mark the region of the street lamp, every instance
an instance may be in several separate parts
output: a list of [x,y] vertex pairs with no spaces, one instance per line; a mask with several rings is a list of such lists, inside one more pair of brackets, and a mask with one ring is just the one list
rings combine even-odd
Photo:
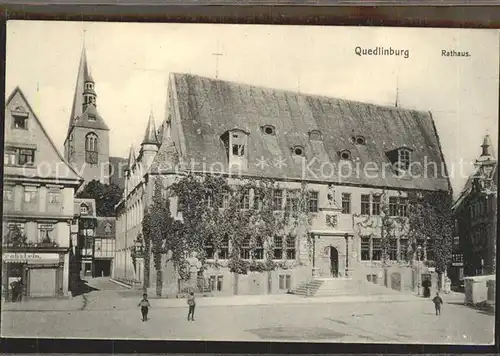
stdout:
[[136,239],[134,242],[134,248],[136,256],[137,257],[142,257],[143,255],[143,244],[142,239]]
[[418,259],[417,268],[417,294],[420,295],[420,277],[421,279],[420,270],[420,258],[421,254],[422,246],[418,245],[417,248],[417,261]]

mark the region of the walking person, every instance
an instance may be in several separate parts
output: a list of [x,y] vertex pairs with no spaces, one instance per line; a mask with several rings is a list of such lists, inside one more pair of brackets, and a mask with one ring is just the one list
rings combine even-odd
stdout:
[[147,294],[143,294],[143,298],[138,305],[139,306],[141,307],[142,319],[143,322],[147,321],[147,319],[148,311],[151,306],[147,298]]
[[436,296],[433,299],[433,303],[434,301],[435,307],[436,315],[440,315],[441,313],[441,306],[443,303],[443,301],[441,297],[440,297],[438,292],[436,292]]
[[195,302],[195,297],[193,292],[190,292],[190,293],[187,299],[187,303],[189,307],[189,310],[187,320],[190,321],[188,320],[194,321],[194,315],[196,303]]

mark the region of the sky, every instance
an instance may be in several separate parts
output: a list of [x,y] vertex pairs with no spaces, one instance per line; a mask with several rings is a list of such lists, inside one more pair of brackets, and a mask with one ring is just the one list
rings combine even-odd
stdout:
[[[79,61],[84,41],[97,95],[97,108],[110,129],[110,156],[128,157],[130,144],[140,147],[150,112],[154,115],[157,126],[164,120],[166,110],[168,73],[181,72],[222,79],[271,88],[291,90],[384,105],[394,105],[397,97],[401,107],[432,112],[447,165],[461,171],[450,178],[455,195],[463,188],[467,175],[473,171],[472,162],[479,156],[484,135],[490,134],[495,150],[498,146],[499,80],[499,30],[407,28],[193,24],[116,23],[96,22],[8,21],[7,33],[6,96],[19,85],[61,153],[71,110]],[[380,47],[409,50],[409,56],[361,56],[356,54],[356,46],[365,49]],[[442,57],[442,50],[468,51],[469,57]]]

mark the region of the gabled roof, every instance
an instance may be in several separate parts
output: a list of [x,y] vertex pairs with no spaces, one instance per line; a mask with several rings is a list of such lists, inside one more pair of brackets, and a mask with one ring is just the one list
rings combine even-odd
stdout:
[[[74,201],[74,215],[75,217],[91,219],[95,219],[96,217],[96,204],[94,199],[82,198],[75,198]],[[82,204],[86,206],[88,210],[88,214],[81,214],[81,208]]]
[[[163,146],[174,147],[184,162],[205,162],[208,167],[213,164],[222,164],[224,171],[228,170],[227,153],[220,137],[225,131],[238,127],[250,133],[248,140],[248,169],[243,173],[263,177],[303,179],[404,189],[451,190],[438,137],[431,113],[393,107],[388,107],[354,101],[259,87],[187,74],[172,73],[169,82],[169,99],[172,124],[171,137],[163,137],[156,164],[161,166],[166,152]],[[404,146],[412,149],[412,162],[419,162],[424,166],[425,160],[436,163],[438,172],[430,172],[424,177],[400,178],[392,174],[392,168],[385,167],[390,163],[385,153]],[[352,160],[350,165],[373,163],[378,165],[377,171],[371,170],[368,175],[362,170],[356,174],[349,174],[350,169],[337,153],[346,149],[351,152]],[[304,147],[307,170],[303,166],[302,160],[292,155],[291,148],[297,145]],[[265,125],[273,125],[276,129],[276,135],[265,135],[260,128]],[[308,134],[313,129],[321,132],[322,141],[310,141]],[[319,175],[319,169],[326,164],[336,170],[328,176]],[[349,139],[354,135],[363,135],[367,142],[363,145],[357,145]],[[264,168],[258,164],[261,159],[266,160]]]
[[[37,175],[42,169],[37,169],[33,167],[34,172],[29,168],[6,166],[4,168],[4,177],[9,175],[13,176],[26,177],[28,173],[34,173],[29,177],[36,178],[41,178],[58,179],[72,181],[74,185],[79,186],[83,183],[83,179],[63,157],[49,135],[24,94],[20,88],[17,86],[6,100],[4,121],[5,127],[5,145],[14,144],[32,144],[37,147],[35,162],[42,158],[44,166],[43,170],[44,174],[39,176]],[[32,118],[37,126],[33,126],[28,132],[14,133],[10,128],[10,120],[7,111],[13,100],[16,100],[16,95],[19,95],[20,103],[15,104],[16,108],[21,103],[27,107],[27,113],[32,113]],[[38,127],[41,136],[37,135],[38,131]]]

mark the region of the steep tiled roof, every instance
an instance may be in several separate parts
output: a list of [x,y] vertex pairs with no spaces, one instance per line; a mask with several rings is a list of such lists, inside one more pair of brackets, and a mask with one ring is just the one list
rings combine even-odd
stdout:
[[[216,163],[228,170],[227,153],[220,136],[229,130],[238,128],[249,133],[248,144],[248,175],[298,179],[302,178],[314,180],[385,187],[434,190],[450,190],[439,141],[431,113],[393,107],[387,107],[353,101],[258,87],[186,74],[170,74],[169,94],[172,129],[171,136],[162,134],[162,145],[156,158],[156,169],[173,157],[164,156],[168,153],[165,145],[179,153],[183,161],[188,162],[192,159],[199,163],[204,162],[209,166]],[[401,147],[407,147],[412,150],[412,162],[420,162],[424,168],[425,160],[437,163],[437,179],[431,169],[427,177],[400,178],[393,175],[387,153]],[[345,161],[341,161],[338,153],[342,150],[350,150],[352,158],[350,165],[359,165],[361,169],[352,174]],[[305,148],[306,165],[292,155],[291,148],[297,144]],[[262,130],[263,125],[273,125],[276,129],[276,135],[265,135]],[[357,145],[351,141],[351,136],[362,135],[366,140],[366,145]],[[309,140],[310,130],[319,130],[323,138],[319,141]],[[266,160],[267,166],[258,165],[260,159]],[[362,169],[367,164],[367,172]],[[323,166],[323,174],[318,173]],[[369,165],[378,165],[376,169]],[[416,169],[415,173],[423,173]],[[277,164],[280,159],[283,164]]]
[[113,217],[97,217],[97,224],[95,233],[95,237],[108,238],[115,238],[116,236],[116,219]]
[[97,111],[96,107],[90,103],[80,117],[76,117],[73,121],[73,127],[84,127],[89,128],[110,131],[104,120]]

